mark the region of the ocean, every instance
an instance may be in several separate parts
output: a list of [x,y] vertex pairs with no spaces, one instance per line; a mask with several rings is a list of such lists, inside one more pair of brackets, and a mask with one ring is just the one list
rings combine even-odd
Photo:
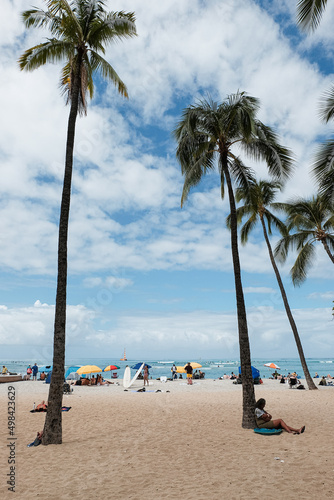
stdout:
[[[121,367],[117,371],[119,379],[123,377],[124,370],[127,365],[131,367],[140,362],[145,362],[152,367],[150,369],[150,378],[155,379],[161,376],[165,376],[170,377],[173,361],[177,365],[183,366],[189,361],[196,361],[202,365],[201,371],[205,373],[205,378],[212,379],[219,378],[225,374],[238,373],[238,369],[240,365],[239,360],[217,359],[171,359],[166,360],[162,359],[158,360],[143,359],[130,359],[125,362],[115,358],[75,358],[66,360],[66,369],[73,365],[96,365],[103,370],[108,365],[113,364]],[[279,373],[286,374],[296,371],[299,378],[304,378],[304,374],[301,365],[300,360],[296,358],[273,359],[262,359],[258,358],[252,360],[252,365],[259,370],[262,378],[269,378],[274,370],[265,367],[264,363],[273,362],[280,367]],[[307,358],[307,363],[310,373],[313,378],[316,372],[320,376],[329,374],[334,376],[334,358]],[[26,374],[27,365],[37,363],[38,366],[52,365],[52,360],[41,360],[37,359],[23,360],[16,360],[2,359],[0,362],[1,367],[4,363],[10,372]],[[111,372],[104,372],[104,378],[111,378]]]

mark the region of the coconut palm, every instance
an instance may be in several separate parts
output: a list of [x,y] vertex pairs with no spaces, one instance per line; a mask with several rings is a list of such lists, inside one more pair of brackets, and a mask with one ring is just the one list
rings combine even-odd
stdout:
[[290,272],[294,286],[300,286],[305,280],[309,269],[314,261],[316,249],[315,244],[318,242],[322,243],[323,247],[333,264],[334,262],[334,218],[333,205],[324,197],[317,195],[309,200],[300,198],[291,203],[284,203],[284,209],[288,215],[287,219],[288,231],[294,230],[296,232],[287,235],[280,240],[275,249],[275,254],[283,263],[287,257],[289,249],[293,250],[297,250],[298,254],[295,262]]
[[65,348],[67,269],[67,251],[68,225],[70,204],[74,141],[76,121],[78,113],[86,113],[87,105],[87,93],[93,98],[93,74],[98,73],[115,84],[119,93],[127,98],[127,88],[114,69],[102,56],[105,52],[105,47],[112,42],[136,35],[134,13],[108,12],[104,10],[104,2],[99,0],[44,0],[47,7],[46,11],[36,8],[23,12],[22,16],[26,27],[48,29],[52,38],[25,51],[19,60],[20,69],[30,71],[34,70],[47,63],[63,62],[60,84],[70,106],[67,133],[65,167],[59,227],[58,252],[58,267],[54,333],[53,372],[49,391],[48,406],[43,435],[43,444],[57,444],[62,442],[61,412],[64,374]]
[[306,31],[314,31],[318,27],[327,4],[327,0],[298,0],[297,5],[297,22],[300,26],[300,27]]
[[[313,381],[308,369],[299,335],[288,301],[281,277],[277,266],[275,260],[269,238],[272,233],[272,227],[275,227],[281,234],[285,236],[287,232],[285,224],[269,210],[271,209],[282,210],[282,204],[274,202],[276,194],[281,188],[281,183],[260,180],[259,182],[255,181],[246,189],[241,187],[236,190],[235,198],[238,203],[242,200],[246,203],[236,210],[238,222],[246,219],[241,229],[241,240],[242,244],[246,244],[250,233],[260,221],[262,228],[264,237],[268,250],[270,259],[280,290],[286,312],[295,340],[301,363],[309,389],[317,389]],[[228,226],[230,226],[230,216],[228,216],[227,221]]]
[[227,96],[225,101],[219,104],[210,100],[203,100],[192,106],[185,108],[181,119],[174,131],[174,135],[178,143],[176,155],[181,165],[181,170],[184,177],[184,183],[181,201],[182,207],[191,188],[199,183],[203,175],[218,167],[220,178],[221,197],[224,197],[225,182],[227,186],[231,216],[231,244],[236,296],[240,353],[243,393],[243,415],[242,426],[251,429],[254,425],[254,406],[255,402],[251,368],[251,358],[246,313],[241,275],[237,236],[237,220],[233,184],[247,186],[253,178],[252,171],[246,166],[238,155],[241,151],[248,157],[257,160],[265,160],[272,175],[277,178],[288,177],[292,164],[291,154],[288,150],[279,145],[276,134],[257,119],[257,112],[259,108],[259,100],[242,92]]

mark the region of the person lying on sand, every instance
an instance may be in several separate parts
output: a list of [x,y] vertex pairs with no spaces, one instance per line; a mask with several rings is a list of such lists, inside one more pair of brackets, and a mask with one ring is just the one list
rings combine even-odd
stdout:
[[42,412],[47,410],[47,402],[44,401],[44,399],[41,403],[36,406],[35,411],[37,412],[42,411]]
[[284,429],[286,432],[296,434],[302,434],[305,430],[305,426],[303,426],[299,429],[296,429],[289,426],[281,419],[272,420],[272,416],[264,409],[266,403],[265,399],[261,398],[256,402],[255,409],[255,415],[256,423],[258,428],[279,429]]

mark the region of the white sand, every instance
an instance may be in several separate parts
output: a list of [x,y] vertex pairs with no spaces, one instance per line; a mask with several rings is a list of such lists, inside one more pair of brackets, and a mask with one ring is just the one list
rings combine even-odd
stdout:
[[40,382],[16,382],[16,494],[7,491],[6,476],[8,472],[7,385],[0,384],[1,416],[1,468],[0,499],[82,499],[157,500],[164,499],[231,500],[268,498],[290,500],[326,500],[334,497],[334,466],[333,459],[334,439],[332,429],[334,402],[334,387],[320,387],[318,391],[298,391],[271,379],[260,386],[255,386],[256,398],[264,397],[274,418],[282,418],[291,426],[307,425],[303,435],[262,436],[241,428],[241,386],[225,380],[201,380],[188,387],[185,380],[164,383],[155,380],[148,389],[154,391],[158,389],[164,392],[133,393],[142,386],[141,381],[127,391],[120,385],[96,387],[75,387],[72,394],[64,397],[64,405],[71,406],[71,411],[63,413],[63,444],[28,448],[27,444],[34,440],[37,431],[43,428],[45,413],[29,413],[34,404],[47,399],[49,386]]

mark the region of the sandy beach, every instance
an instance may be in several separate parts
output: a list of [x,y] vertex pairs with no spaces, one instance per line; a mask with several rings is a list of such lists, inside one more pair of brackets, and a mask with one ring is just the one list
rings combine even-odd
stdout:
[[282,418],[291,426],[307,425],[303,435],[290,435],[262,436],[241,428],[241,386],[234,385],[228,380],[201,380],[188,387],[182,380],[164,383],[154,380],[147,392],[136,392],[143,384],[137,381],[135,386],[125,391],[121,384],[95,387],[75,387],[72,394],[64,396],[64,405],[71,406],[71,411],[63,413],[63,445],[26,447],[43,427],[45,413],[29,413],[35,404],[47,399],[49,386],[41,382],[20,382],[14,384],[16,408],[15,473],[15,494],[7,490],[8,459],[10,438],[8,428],[8,385],[0,385],[1,413],[1,498],[33,499],[37,497],[51,500],[93,498],[128,500],[153,500],[178,498],[203,500],[240,499],[258,499],[261,495],[274,499],[328,499],[334,496],[334,467],[333,458],[334,440],[331,424],[334,406],[334,387],[320,387],[318,391],[298,391],[273,380],[265,380],[264,384],[256,387],[256,398],[264,397],[274,418]]

